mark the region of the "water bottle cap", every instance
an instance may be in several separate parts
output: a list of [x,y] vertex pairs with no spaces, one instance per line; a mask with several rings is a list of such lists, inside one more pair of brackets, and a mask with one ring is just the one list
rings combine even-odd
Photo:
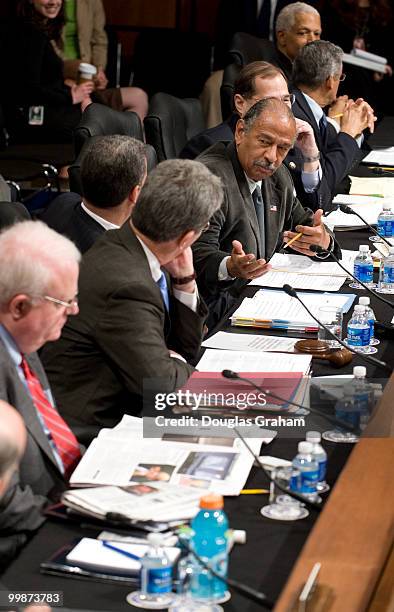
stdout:
[[366,377],[366,367],[364,366],[355,366],[353,369],[353,373],[354,377]]
[[354,311],[357,312],[365,312],[365,306],[360,304],[356,305],[355,304]]
[[369,252],[369,245],[359,245],[359,251],[364,252]]
[[369,306],[370,304],[370,298],[365,296],[359,298],[359,305]]
[[200,508],[207,509],[222,509],[224,504],[223,501],[223,497],[222,495],[211,493],[213,494],[208,494],[204,496],[200,499]]
[[311,442],[307,441],[303,441],[298,443],[298,452],[301,453],[311,453],[313,450],[313,446]]
[[312,443],[319,443],[321,440],[321,433],[317,431],[310,431],[306,433],[306,441]]
[[147,535],[147,539],[150,544],[154,546],[158,546],[162,545],[163,541],[163,537],[161,533],[150,533]]

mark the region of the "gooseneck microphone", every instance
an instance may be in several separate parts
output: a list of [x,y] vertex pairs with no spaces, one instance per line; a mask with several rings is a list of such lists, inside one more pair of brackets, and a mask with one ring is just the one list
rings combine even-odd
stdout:
[[338,206],[341,211],[347,214],[352,214],[358,217],[372,232],[373,233],[386,243],[389,247],[393,246],[385,237],[380,235],[377,230],[362,217],[359,213],[355,211],[350,207],[344,204],[339,204]]
[[343,265],[333,252],[329,251],[318,245],[311,244],[309,248],[313,252],[320,254],[330,254],[339,266],[342,269],[352,278],[377,299],[384,303],[394,309],[394,303],[387,300],[378,294],[369,287],[355,276],[346,268]]
[[287,295],[294,298],[298,300],[308,313],[318,324],[321,327],[334,339],[345,348],[349,350],[357,356],[371,364],[379,367],[391,373],[392,369],[387,363],[376,358],[372,356],[357,352],[350,346],[345,343],[326,326],[320,321],[317,318],[306,305],[302,299],[299,296],[295,289],[288,284],[284,284],[283,289]]
[[[244,381],[252,386],[261,393],[262,390],[264,394],[280,401],[283,401],[302,409],[307,410],[312,413],[317,415],[349,432],[359,435],[362,431],[360,429],[352,425],[347,422],[325,413],[315,408],[306,407],[301,404],[285,398],[274,393],[270,389],[265,389],[258,385],[251,379],[243,377],[234,371],[226,369],[222,371],[222,376],[228,379]],[[288,411],[275,411],[270,414],[279,415],[289,415]]]

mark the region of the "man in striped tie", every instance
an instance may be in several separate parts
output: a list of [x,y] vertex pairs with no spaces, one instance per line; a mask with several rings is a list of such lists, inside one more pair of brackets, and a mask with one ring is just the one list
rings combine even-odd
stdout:
[[4,554],[10,557],[26,540],[27,534],[38,528],[43,521],[41,510],[49,499],[56,499],[58,493],[65,488],[67,480],[80,458],[79,444],[69,427],[57,411],[46,376],[36,352],[47,342],[58,339],[67,317],[78,313],[77,294],[80,253],[72,242],[56,233],[41,222],[24,221],[0,233],[0,398],[12,404],[23,418],[27,429],[27,445],[18,470],[14,475],[4,495],[0,511],[0,530],[7,533],[6,543],[2,540],[2,549],[8,547]]

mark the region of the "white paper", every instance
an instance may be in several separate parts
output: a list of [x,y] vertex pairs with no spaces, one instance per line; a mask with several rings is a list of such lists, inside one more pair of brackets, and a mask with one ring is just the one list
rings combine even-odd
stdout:
[[394,177],[370,177],[356,177],[350,176],[351,182],[350,194],[359,194],[361,193],[372,194],[381,193],[385,198],[394,197]]
[[[382,211],[384,204],[392,204],[394,208],[394,198],[384,198],[368,196],[360,196],[345,194],[339,194],[334,198],[333,202],[340,203],[347,205],[353,210],[362,216],[366,222],[372,225],[377,223],[378,216]],[[355,215],[345,213],[338,209],[324,217],[325,224],[331,228],[340,227],[366,227],[361,219]]]
[[202,343],[202,347],[209,348],[237,351],[263,351],[286,352],[293,353],[295,344],[300,338],[291,338],[276,336],[267,336],[254,334],[229,333],[220,331]]
[[370,152],[365,158],[362,159],[363,163],[370,163],[385,166],[394,166],[394,153],[393,149],[387,150],[378,149],[380,150],[375,150]]
[[310,368],[312,358],[308,355],[288,354],[262,352],[258,354],[248,351],[234,351],[207,349],[198,364],[197,369],[204,372],[220,372],[224,369],[230,369],[239,372],[296,372],[307,373]]
[[362,67],[366,69],[371,70],[375,72],[385,73],[386,69],[386,66],[380,62],[373,61],[347,53],[343,53],[342,58],[342,62]]

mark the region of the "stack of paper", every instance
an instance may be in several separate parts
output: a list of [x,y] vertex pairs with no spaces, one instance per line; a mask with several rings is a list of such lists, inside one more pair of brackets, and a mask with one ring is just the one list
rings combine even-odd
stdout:
[[205,348],[224,349],[233,351],[272,352],[278,352],[293,353],[295,344],[299,338],[292,338],[268,335],[233,333],[219,331],[201,344]]
[[[245,298],[238,309],[234,313],[231,318],[232,325],[301,331],[308,332],[318,331],[318,325],[308,313],[298,300],[289,296],[283,292],[277,291],[260,290],[251,298]],[[323,306],[334,306],[340,308],[346,313],[355,298],[355,294],[349,294],[299,293],[301,298],[317,318],[319,308]],[[271,354],[271,359],[275,358]]]
[[375,165],[384,166],[394,166],[394,147],[387,147],[389,148],[384,148],[376,150],[371,151],[362,161],[363,163],[367,163]]
[[[383,208],[383,204],[394,204],[394,198],[386,198],[380,197],[343,194],[339,194],[334,198],[333,202],[337,204],[345,204],[364,218],[366,222],[372,225],[377,223],[377,218]],[[344,213],[338,208],[324,217],[325,224],[331,228],[339,229],[343,228],[347,229],[365,227],[365,225],[361,219],[355,215]]]
[[[249,285],[282,288],[286,283],[297,289],[325,290],[334,292],[339,290],[346,279],[347,275],[336,262],[328,261],[320,261],[301,255],[275,253],[270,262],[272,269],[262,276],[251,281]],[[352,264],[353,252],[345,250],[342,254],[345,267],[352,270],[353,268]],[[347,266],[351,264],[350,268]]]
[[309,372],[311,361],[311,355],[295,354],[267,353],[261,352],[258,354],[247,351],[234,351],[207,349],[196,367],[203,372],[220,372],[225,369],[230,369],[239,372],[254,372],[267,373],[280,372],[284,373],[295,372],[306,374]]
[[394,198],[394,177],[388,176],[368,178],[350,176],[351,182],[350,195],[364,194],[371,195],[376,198],[376,194],[385,198]]

